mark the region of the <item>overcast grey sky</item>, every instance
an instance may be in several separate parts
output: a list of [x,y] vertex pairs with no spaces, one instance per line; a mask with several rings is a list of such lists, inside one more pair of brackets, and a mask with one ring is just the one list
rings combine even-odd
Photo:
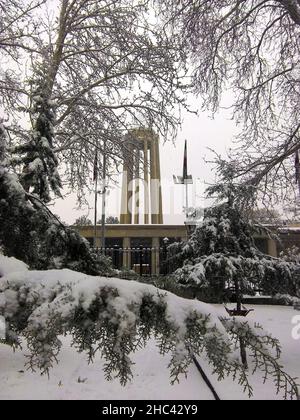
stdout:
[[[182,185],[173,186],[173,174],[178,175],[182,174],[184,139],[188,139],[188,170],[194,179],[194,187],[190,186],[189,197],[189,204],[202,207],[206,204],[203,198],[205,183],[214,183],[215,177],[212,165],[204,162],[204,158],[210,159],[212,154],[207,148],[211,148],[224,155],[232,143],[234,135],[237,131],[235,124],[231,119],[230,111],[222,110],[211,120],[209,113],[199,112],[199,116],[185,112],[183,113],[184,120],[181,131],[179,130],[175,145],[169,142],[165,143],[160,138],[160,146],[161,168],[163,199],[164,224],[184,223],[183,207],[185,202]],[[73,223],[78,216],[85,215],[94,221],[94,196],[90,197],[90,210],[86,207],[79,210],[76,209],[76,195],[74,194],[62,200],[58,200],[52,210],[68,223]],[[121,184],[121,176],[117,186],[113,187],[107,199],[106,215],[119,216],[120,208]],[[190,103],[195,110],[200,107],[200,100],[191,97]],[[101,218],[101,203],[98,205],[98,218]]]

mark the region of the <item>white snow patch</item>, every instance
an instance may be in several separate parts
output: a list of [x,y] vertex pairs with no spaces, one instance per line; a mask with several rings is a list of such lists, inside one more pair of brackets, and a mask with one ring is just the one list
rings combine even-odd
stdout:
[[3,255],[0,254],[0,277],[2,277],[15,272],[24,272],[28,271],[28,266],[23,262],[13,257],[7,257]]

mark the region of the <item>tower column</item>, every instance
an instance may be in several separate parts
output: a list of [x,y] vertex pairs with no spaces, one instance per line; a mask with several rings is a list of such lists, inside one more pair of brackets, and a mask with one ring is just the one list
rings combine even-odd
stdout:
[[163,224],[163,218],[162,199],[162,195],[161,176],[160,164],[159,145],[159,139],[157,135],[155,143],[156,155],[156,162],[157,178],[159,181],[158,190],[159,188],[158,194],[158,198],[159,202],[158,207],[159,212],[158,215],[158,224]]
[[156,179],[156,167],[155,162],[156,164],[154,143],[153,141],[150,146],[150,184],[151,206],[151,223],[153,224],[157,224],[157,215],[158,211],[157,206],[157,187],[155,179]]
[[148,152],[148,140],[144,138],[144,222],[145,224],[149,224],[149,173]]
[[133,189],[132,183],[133,179],[133,166],[134,162],[133,157],[133,148],[131,144],[127,144],[124,153],[123,177],[122,186],[121,209],[120,222],[123,224],[132,224],[132,199],[133,193],[132,189]]
[[159,238],[154,237],[153,239],[152,237],[152,249],[151,258],[152,272],[154,275],[158,275],[160,271],[160,242]]
[[151,216],[152,224],[158,224],[163,223],[162,210],[162,200],[161,185],[161,181],[159,163],[159,147],[158,138],[156,135],[151,142],[151,167],[150,171],[151,183],[150,188],[151,186]]
[[130,143],[128,152],[129,154],[129,167],[128,184],[127,188],[128,192],[128,202],[127,209],[128,207],[127,216],[127,224],[132,224],[133,200],[133,188],[134,162],[133,153],[134,153],[132,143],[131,145]]
[[[151,213],[151,224],[163,224],[163,218],[161,180],[159,150],[159,137],[150,129],[138,128],[130,131],[124,140],[124,173],[122,185],[122,191],[121,214],[120,219],[121,223],[130,224],[132,223],[139,224],[140,220],[140,209],[141,179],[144,179],[144,223],[149,225]],[[142,155],[144,158],[143,168],[140,162]],[[134,189],[132,186],[133,177],[135,180]],[[133,202],[134,198],[134,212],[132,212]]]
[[130,238],[127,238],[127,237],[123,239],[123,267],[129,269],[131,269],[131,253],[130,249],[131,243]]
[[128,173],[129,169],[127,164],[125,160],[124,162],[123,169],[122,183],[121,204],[120,224],[125,224],[127,223],[128,203]]
[[140,201],[140,151],[138,147],[135,152],[135,180],[135,187],[134,208],[134,224],[139,224]]

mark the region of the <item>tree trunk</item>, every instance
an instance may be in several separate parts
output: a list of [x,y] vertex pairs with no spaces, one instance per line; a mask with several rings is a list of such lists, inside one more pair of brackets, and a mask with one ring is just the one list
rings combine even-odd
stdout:
[[244,367],[247,371],[248,367],[247,356],[245,343],[243,339],[244,338],[239,338],[240,346],[240,350],[241,360]]
[[[242,306],[242,295],[239,281],[237,278],[235,281],[236,302],[236,309],[238,314],[241,314]],[[244,340],[240,337],[239,339],[241,360],[243,365],[245,369],[248,369],[247,357],[246,348]]]

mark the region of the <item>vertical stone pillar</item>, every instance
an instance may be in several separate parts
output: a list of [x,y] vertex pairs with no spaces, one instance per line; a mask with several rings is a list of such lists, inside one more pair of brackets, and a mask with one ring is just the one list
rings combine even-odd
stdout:
[[152,270],[151,270],[153,275],[159,275],[160,269],[160,249],[159,251],[160,244],[160,240],[161,239],[153,237],[155,238],[152,238],[152,247],[151,260],[151,264]]
[[133,192],[132,190],[133,188],[132,184],[133,180],[134,163],[133,154],[133,144],[128,143],[124,152],[123,178],[122,185],[121,207],[120,224],[132,224],[132,210],[133,202],[132,204]]
[[101,246],[101,241],[99,229],[97,226],[97,233],[95,246],[98,248],[102,247]]
[[148,151],[148,140],[144,138],[144,222],[145,224],[149,224],[149,172]]
[[279,256],[277,254],[277,245],[275,240],[270,238],[268,240],[268,254],[271,256],[275,257]]
[[135,157],[134,155],[135,163],[134,161],[135,167],[135,172],[134,170],[135,180],[135,186],[134,207],[134,224],[139,224],[140,203],[140,151],[138,147],[135,152]]
[[131,269],[131,259],[130,242],[130,238],[127,237],[123,239],[123,267],[127,269]]
[[158,136],[155,136],[151,141],[151,153],[150,157],[151,163],[150,173],[151,181],[150,187],[151,191],[151,218],[152,224],[163,224],[162,209],[162,200],[161,183],[159,155],[159,147]]
[[123,170],[122,184],[121,201],[121,207],[120,222],[121,224],[125,224],[127,223],[128,203],[128,166],[124,161]]
[[[163,224],[163,218],[161,180],[159,149],[159,137],[150,129],[138,128],[130,131],[124,140],[124,174],[122,188],[121,214],[120,219],[121,223],[129,224],[133,223],[138,224],[140,221],[140,186],[142,177],[140,172],[144,171],[144,223],[149,224],[151,213],[151,224]],[[140,164],[140,160],[142,153],[144,157],[144,164],[142,169]],[[135,186],[133,191],[132,185],[133,177],[135,177]],[[134,212],[132,212],[133,202],[134,200]]]
[[127,212],[126,223],[128,224],[132,224],[133,212],[133,186],[134,166],[134,150],[133,145],[130,144],[128,148],[128,152],[129,154],[128,159],[129,163],[128,168],[128,180],[127,191],[128,197]]
[[158,206],[158,193],[156,177],[156,150],[153,139],[150,146],[150,185],[151,207],[151,223],[153,224],[157,224],[157,218],[159,209]]
[[160,162],[159,145],[159,138],[157,135],[155,139],[156,159],[156,171],[157,179],[159,180],[158,189],[159,189],[158,194],[158,199],[159,201],[158,206],[158,210],[159,210],[157,223],[159,224],[163,224],[163,218],[162,199],[162,195],[161,176]]

